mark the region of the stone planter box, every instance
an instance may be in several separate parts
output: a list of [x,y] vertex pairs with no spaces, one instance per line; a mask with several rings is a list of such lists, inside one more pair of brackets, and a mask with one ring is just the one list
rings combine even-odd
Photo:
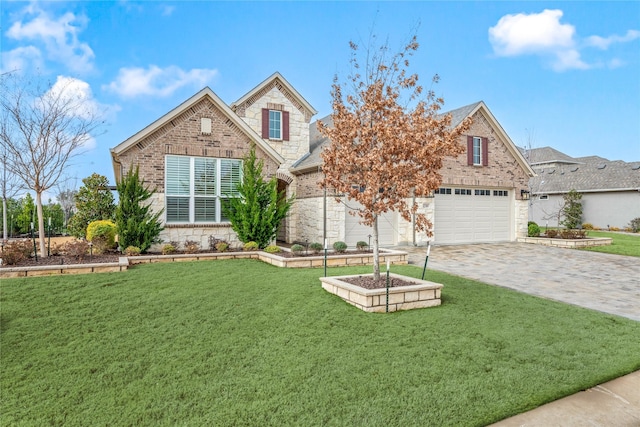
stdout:
[[[324,255],[299,257],[284,257],[277,254],[269,254],[265,252],[259,252],[259,259],[264,262],[280,267],[291,268],[303,268],[322,267],[324,264]],[[327,258],[327,267],[366,265],[373,265],[373,253],[355,254],[346,253],[342,254],[330,252]],[[392,264],[407,264],[407,252],[385,249],[380,249],[380,265],[384,264],[388,261]]]
[[[414,283],[414,285],[389,288],[388,312],[438,306],[441,304],[441,294],[442,284],[432,282],[399,275],[391,273],[390,277]],[[366,289],[346,282],[341,279],[355,276],[335,276],[333,277],[321,277],[322,287],[327,291],[338,296],[347,302],[367,312],[386,312],[387,303],[386,288],[376,289]]]
[[612,238],[599,237],[595,238],[571,239],[552,238],[542,237],[522,237],[517,239],[519,242],[536,244],[541,245],[568,248],[580,248],[598,246],[612,245]]
[[118,262],[110,263],[104,263],[60,265],[49,265],[26,267],[12,267],[0,269],[0,278],[6,278],[29,277],[68,274],[83,274],[92,273],[115,272],[126,271],[130,265],[127,257],[120,257]]
[[[101,272],[109,272],[126,271],[130,266],[149,263],[199,261],[225,259],[240,259],[245,258],[257,259],[276,266],[286,268],[301,268],[322,267],[324,263],[324,256],[289,258],[260,251],[253,252],[237,252],[155,255],[146,255],[127,257],[121,257],[118,263],[75,264],[67,265],[49,265],[25,267],[0,268],[0,278],[26,277],[63,274],[79,274]],[[373,254],[341,254],[329,253],[326,264],[331,267],[340,266],[373,265]],[[389,260],[391,264],[407,264],[407,253],[400,251],[381,249],[380,254],[381,265]]]

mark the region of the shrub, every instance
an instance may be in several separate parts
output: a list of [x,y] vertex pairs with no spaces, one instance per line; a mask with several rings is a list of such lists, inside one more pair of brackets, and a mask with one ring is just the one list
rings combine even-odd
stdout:
[[139,256],[141,252],[141,249],[135,246],[129,246],[124,250],[124,254],[128,256]]
[[243,249],[245,251],[255,251],[259,249],[259,244],[253,241],[249,241],[244,244]]
[[66,256],[73,257],[77,259],[82,259],[88,254],[89,250],[89,245],[87,241],[81,240],[77,240],[73,241],[69,241],[65,243],[64,248],[64,252]]
[[20,240],[18,241],[13,241],[9,243],[5,244],[0,257],[5,264],[10,265],[14,265],[30,257],[33,250],[33,246],[31,241],[27,240]]
[[197,253],[200,249],[200,243],[196,241],[188,240],[187,239],[184,243],[184,248],[186,253],[190,254]]
[[215,250],[219,252],[224,252],[228,249],[229,245],[227,242],[222,241],[218,241],[215,245]]
[[148,200],[152,197],[155,192],[148,189],[139,178],[139,170],[136,165],[135,169],[131,168],[117,185],[117,189],[119,196],[119,202],[115,212],[115,217],[120,246],[125,247],[134,246],[140,248],[142,252],[146,252],[152,244],[161,242],[159,236],[163,228],[160,218],[162,210],[154,213]]
[[640,217],[630,220],[629,227],[630,228],[632,232],[636,233],[640,231]]
[[208,239],[209,250],[212,251],[217,250],[216,247],[218,243],[227,243],[227,242],[221,239],[216,238],[214,235],[210,235]]
[[115,247],[116,226],[114,222],[110,220],[98,220],[90,223],[87,227],[87,235],[86,237],[87,241],[91,242],[96,253],[102,253]]
[[593,224],[589,223],[583,223],[582,225],[582,229],[585,230],[594,230],[594,228]]
[[534,222],[530,222],[528,226],[528,237],[538,237],[540,234],[540,229],[538,225]]
[[295,254],[296,255],[301,255],[303,252],[305,248],[301,245],[299,244],[295,244],[291,246],[291,252]]
[[342,253],[346,252],[347,248],[348,247],[346,243],[341,241],[336,241],[333,245],[334,250],[338,253]]
[[315,242],[309,245],[309,247],[311,250],[313,254],[317,254],[321,252],[323,249],[323,245],[319,243]]
[[363,241],[358,241],[356,244],[356,248],[359,250],[366,250],[369,246],[367,242]]
[[64,245],[59,243],[54,242],[51,246],[49,252],[50,256],[59,256],[63,254],[64,250]]
[[259,248],[263,248],[276,238],[278,230],[282,221],[286,216],[293,203],[294,197],[287,198],[285,191],[278,191],[278,179],[274,176],[268,181],[264,180],[262,171],[263,167],[263,160],[257,160],[255,147],[254,144],[242,164],[242,181],[225,194],[228,202],[222,205],[223,213],[229,220],[240,241],[245,242],[256,241]]
[[265,247],[264,251],[272,254],[281,252],[281,248],[276,245],[270,245],[266,247]]
[[162,248],[162,254],[165,255],[172,254],[176,252],[176,248],[173,244],[169,243],[167,244],[165,244]]
[[550,238],[556,238],[558,234],[558,231],[554,229],[548,229],[545,233],[546,236]]

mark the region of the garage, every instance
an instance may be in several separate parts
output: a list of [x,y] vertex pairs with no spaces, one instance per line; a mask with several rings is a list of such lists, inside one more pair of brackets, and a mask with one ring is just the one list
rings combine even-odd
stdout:
[[[369,235],[373,235],[372,228],[358,223],[362,219],[356,215],[351,215],[347,212],[345,215],[345,241],[349,247],[355,246],[358,241],[363,241],[369,243]],[[389,211],[381,216],[378,221],[379,241],[379,246],[393,246],[395,243],[395,238],[397,226],[397,213]],[[349,201],[350,206],[356,203],[353,201]],[[373,239],[370,243],[373,244]]]
[[489,188],[451,188],[439,188],[435,195],[434,242],[438,244],[458,244],[469,243],[502,242],[511,240],[512,220],[512,190]]

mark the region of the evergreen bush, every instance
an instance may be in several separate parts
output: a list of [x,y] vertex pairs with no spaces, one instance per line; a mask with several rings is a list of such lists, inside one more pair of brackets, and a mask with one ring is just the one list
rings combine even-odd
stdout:
[[131,246],[138,247],[142,253],[146,252],[152,244],[160,242],[159,236],[163,228],[159,219],[163,210],[153,213],[150,204],[144,203],[156,192],[149,190],[139,178],[139,169],[137,165],[134,171],[132,167],[118,184],[117,189],[119,196],[119,201],[115,214],[120,246],[125,248]]

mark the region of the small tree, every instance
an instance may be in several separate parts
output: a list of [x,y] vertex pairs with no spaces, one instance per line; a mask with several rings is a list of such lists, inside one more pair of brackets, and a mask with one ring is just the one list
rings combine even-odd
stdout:
[[582,195],[573,188],[571,191],[563,196],[564,203],[561,211],[564,218],[560,224],[564,226],[568,229],[577,229],[582,223],[582,202],[581,204]]
[[68,222],[68,230],[70,234],[79,238],[84,238],[86,235],[86,228],[89,223],[98,220],[113,220],[115,211],[114,197],[109,188],[108,180],[105,176],[94,173],[92,175],[82,180],[83,184],[75,195],[76,213]]
[[[319,121],[319,132],[332,141],[322,152],[324,179],[320,182],[324,188],[335,189],[337,195],[358,201],[362,207],[357,213],[362,223],[373,228],[374,280],[380,280],[378,219],[380,215],[390,210],[399,212],[408,222],[414,215],[416,229],[431,235],[431,224],[424,214],[419,213],[415,197],[425,197],[440,186],[442,178],[439,172],[445,157],[461,154],[465,148],[459,142],[460,136],[471,125],[468,118],[455,128],[451,128],[452,116],[438,113],[444,102],[431,91],[423,95],[423,88],[418,83],[418,74],[407,75],[408,59],[419,48],[415,36],[400,52],[389,58],[387,45],[374,49],[370,46],[366,53],[367,61],[363,70],[357,58],[358,46],[351,42],[353,74],[348,78],[351,88],[344,100],[343,89],[336,77],[332,86],[333,126],[328,126]],[[402,94],[408,95],[406,106],[400,103]]]
[[60,76],[55,84],[31,86],[34,79],[7,74],[0,79],[0,104],[2,111],[0,118],[0,137],[9,161],[7,165],[10,172],[17,176],[25,188],[35,191],[36,219],[38,226],[34,227],[39,230],[40,252],[46,257],[45,231],[43,211],[42,194],[55,185],[72,157],[80,153],[82,149],[102,123],[94,106],[87,98],[82,82]]
[[160,242],[159,236],[163,228],[160,220],[163,210],[153,213],[151,205],[144,203],[156,192],[149,190],[139,178],[139,169],[137,165],[134,171],[132,167],[117,185],[117,189],[119,196],[119,202],[115,214],[116,226],[119,238],[119,244],[122,249],[132,246],[139,248],[142,253],[146,252],[152,244]]
[[286,216],[294,200],[293,196],[288,200],[283,192],[278,192],[276,177],[272,177],[268,182],[262,177],[263,161],[256,158],[255,147],[253,146],[243,162],[243,180],[236,187],[235,194],[228,194],[228,204],[223,205],[223,212],[229,218],[230,222],[240,241],[244,243],[252,241],[256,242],[260,248],[264,248],[275,239],[281,222]]

